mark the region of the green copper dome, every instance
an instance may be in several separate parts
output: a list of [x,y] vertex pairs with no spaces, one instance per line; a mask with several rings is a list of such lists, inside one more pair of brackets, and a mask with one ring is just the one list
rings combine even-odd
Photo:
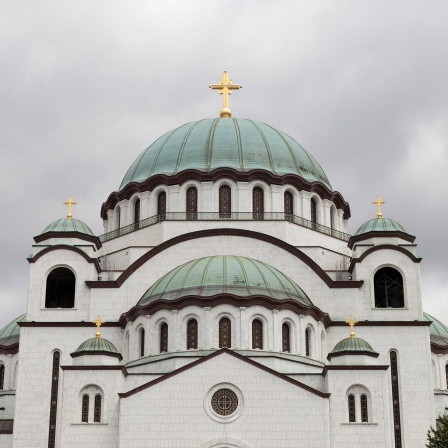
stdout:
[[328,359],[338,356],[354,354],[362,354],[376,357],[380,355],[376,352],[375,352],[369,343],[364,340],[360,338],[355,337],[353,338],[349,337],[344,339],[337,343],[332,352],[328,355]]
[[42,234],[49,232],[76,232],[83,233],[88,235],[95,236],[91,230],[85,223],[79,220],[75,219],[70,219],[66,218],[64,219],[59,219],[48,225],[41,233]]
[[0,331],[0,346],[8,346],[13,345],[19,342],[20,331],[19,322],[25,321],[26,315],[27,314],[23,314],[12,321],[8,324],[2,329]]
[[227,255],[225,256],[212,256],[190,261],[174,269],[154,283],[139,301],[138,305],[143,306],[159,299],[166,300],[174,300],[181,297],[193,295],[204,297],[225,293],[243,297],[247,297],[255,295],[260,295],[277,300],[293,299],[305,305],[313,305],[309,299],[299,286],[294,283],[291,279],[276,269],[266,264],[256,260],[244,257]]
[[363,224],[357,231],[354,235],[358,235],[374,231],[379,232],[387,232],[391,231],[394,232],[400,231],[398,232],[408,233],[405,228],[395,221],[391,219],[387,218],[375,218],[377,219],[372,219]]
[[432,321],[432,322],[429,328],[430,332],[430,338],[432,342],[438,345],[448,345],[448,327],[437,319],[426,313],[423,313],[423,320]]
[[84,355],[89,355],[102,354],[116,357],[121,360],[122,358],[121,354],[118,351],[113,343],[108,340],[101,337],[94,337],[83,342],[71,355],[73,357]]
[[310,182],[321,182],[330,189],[332,188],[324,172],[316,160],[300,145],[288,135],[265,124],[241,118],[209,118],[183,125],[163,135],[141,153],[128,170],[120,186],[120,190],[132,182],[140,183],[157,174],[174,175],[188,169],[196,170],[207,173],[219,168],[231,168],[242,173],[258,169],[268,171],[276,175],[295,174]]

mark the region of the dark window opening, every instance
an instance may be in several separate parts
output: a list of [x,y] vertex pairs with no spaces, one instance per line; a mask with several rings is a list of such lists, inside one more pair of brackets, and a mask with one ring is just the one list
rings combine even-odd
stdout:
[[231,323],[230,319],[226,318],[222,318],[219,322],[219,348],[231,348]]
[[168,352],[168,324],[164,322],[161,326],[160,331],[160,353],[167,352]]
[[293,207],[293,196],[291,192],[288,191],[284,193],[284,215],[286,220],[292,221],[293,219],[294,212]]
[[57,413],[58,389],[60,358],[60,352],[54,352],[53,356],[52,373],[51,388],[50,407],[49,430],[48,448],[55,448]]
[[264,193],[263,189],[259,187],[255,187],[252,192],[253,200],[253,219],[256,220],[263,220],[264,218]]
[[354,395],[349,395],[348,398],[348,404],[349,418],[349,423],[356,422],[356,416],[355,403],[355,399]]
[[89,404],[89,397],[86,393],[82,398],[82,419],[81,421],[86,423],[88,422]]
[[95,396],[94,407],[94,422],[99,423],[101,422],[101,402],[102,402],[100,393]]
[[138,230],[139,226],[140,216],[140,209],[141,205],[140,199],[137,199],[134,204],[134,226],[135,230]]
[[287,323],[283,323],[282,328],[282,351],[285,352],[290,352],[290,328],[288,324]]
[[394,350],[390,354],[391,375],[392,397],[392,405],[394,424],[394,430],[395,448],[402,448],[401,435],[401,427],[400,404],[399,388],[398,369],[397,354]]
[[403,279],[400,273],[395,269],[388,267],[384,267],[377,271],[374,277],[375,307],[380,308],[404,308],[404,296]]
[[230,218],[231,216],[231,189],[228,185],[224,185],[219,188],[219,217],[222,218]]
[[311,210],[311,222],[316,224],[317,222],[317,204],[315,199],[313,197],[310,202]]
[[308,327],[305,331],[305,344],[306,356],[311,356],[311,332],[309,328]]
[[145,353],[145,330],[142,328],[140,331],[140,357],[144,357]]
[[197,349],[198,347],[198,322],[194,319],[192,319],[188,321],[187,328],[187,349]]
[[367,396],[365,395],[361,395],[360,399],[361,405],[361,422],[365,423],[368,422],[368,413]]
[[252,321],[252,348],[255,349],[263,349],[263,325],[261,321],[262,320],[256,319]]
[[2,364],[0,364],[0,390],[3,390],[4,388],[5,369],[5,366]]
[[46,293],[45,308],[73,308],[75,299],[75,282],[76,284],[75,276],[72,271],[66,268],[57,268],[50,272],[47,278],[46,287]]
[[187,189],[186,196],[186,204],[187,220],[196,220],[197,218],[197,207],[198,209],[197,200],[197,188],[193,187],[191,187]]
[[158,195],[157,200],[157,214],[160,221],[162,221],[166,219],[166,193],[163,191]]

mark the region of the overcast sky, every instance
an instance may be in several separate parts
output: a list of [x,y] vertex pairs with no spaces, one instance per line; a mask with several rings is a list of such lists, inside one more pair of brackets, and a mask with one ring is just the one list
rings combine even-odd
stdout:
[[244,86],[230,98],[234,116],[263,121],[288,133],[312,153],[321,164],[333,186],[350,203],[352,214],[348,231],[353,234],[362,223],[375,216],[376,208],[371,203],[379,193],[386,202],[383,215],[397,220],[416,238],[423,260],[421,267],[424,310],[448,323],[448,198],[448,1],[278,1],[211,0],[153,1],[14,1],[0,0],[0,227],[0,328],[26,310],[29,266],[26,260],[36,235],[49,223],[66,215],[65,201],[70,194],[78,202],[73,216],[86,222],[98,234],[103,233],[99,207],[119,185],[126,171],[140,152],[162,134],[186,122],[217,116],[222,103],[218,93],[207,88],[228,70],[234,82]]

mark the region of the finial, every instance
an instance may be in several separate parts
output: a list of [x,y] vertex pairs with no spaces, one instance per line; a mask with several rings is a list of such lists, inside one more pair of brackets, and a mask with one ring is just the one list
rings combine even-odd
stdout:
[[228,96],[232,94],[232,90],[238,90],[243,87],[237,84],[233,84],[231,79],[229,79],[227,71],[224,71],[223,78],[219,80],[219,84],[213,84],[208,87],[212,89],[217,89],[222,96],[223,94],[223,107],[220,112],[220,118],[230,118],[232,115],[231,111],[228,105]]
[[353,317],[354,316],[350,315],[349,319],[345,322],[349,324],[351,330],[350,333],[350,338],[355,338],[355,334],[353,330],[353,328],[357,322]]
[[68,209],[67,219],[72,219],[72,206],[78,204],[74,201],[73,201],[71,196],[69,196],[69,198],[65,203],[64,201],[64,205],[67,205]]
[[377,213],[377,218],[383,218],[381,211],[381,206],[386,203],[383,201],[382,200],[378,194],[376,201],[371,202],[376,205],[377,205],[378,210]]
[[97,330],[96,334],[96,338],[101,338],[100,330],[100,326],[105,322],[103,321],[102,321],[99,315],[98,315],[96,320],[92,323],[96,324]]

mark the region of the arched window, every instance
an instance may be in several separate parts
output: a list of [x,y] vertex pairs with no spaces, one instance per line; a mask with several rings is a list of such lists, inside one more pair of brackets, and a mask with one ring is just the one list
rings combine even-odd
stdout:
[[402,448],[401,433],[400,401],[399,390],[398,366],[397,353],[398,352],[392,351],[390,353],[391,379],[392,393],[392,405],[394,424],[394,430],[395,448]]
[[447,383],[446,389],[448,389],[448,363],[445,367],[446,385]]
[[157,214],[160,221],[161,221],[165,220],[166,216],[166,193],[167,192],[163,191],[158,194],[157,201]]
[[253,219],[256,220],[263,220],[264,218],[264,193],[263,189],[259,187],[255,187],[252,192],[253,200]]
[[134,218],[135,230],[138,230],[139,227],[138,224],[140,220],[140,212],[141,204],[140,199],[137,199],[134,204]]
[[282,328],[282,351],[285,352],[289,352],[291,351],[290,342],[290,328],[288,324],[287,323],[283,323]]
[[361,422],[366,423],[364,422],[368,422],[368,410],[367,395],[363,394],[360,398],[361,408]]
[[167,323],[163,323],[160,328],[160,353],[167,352],[168,352],[168,325]]
[[231,218],[231,190],[230,186],[226,185],[222,185],[219,189],[219,217],[222,218]]
[[188,320],[187,329],[187,349],[197,349],[198,347],[198,324],[197,320],[193,319]]
[[313,223],[317,223],[317,203],[315,198],[311,198],[310,204],[311,212],[311,222]]
[[89,395],[85,394],[84,394],[82,398],[82,422],[88,423],[89,405]]
[[197,218],[197,207],[198,209],[197,198],[198,196],[196,187],[191,187],[187,189],[186,196],[186,204],[187,220],[196,220]]
[[254,319],[252,322],[252,349],[263,349],[263,326],[262,321],[258,319]]
[[145,355],[145,330],[142,328],[140,331],[140,357],[144,357]]
[[311,356],[311,331],[308,327],[305,331],[305,346],[306,356]]
[[101,411],[102,401],[101,396],[102,395],[99,394],[95,395],[94,408],[94,422],[100,423],[101,421]]
[[336,215],[334,207],[330,207],[330,227],[332,230],[335,229],[336,221]]
[[119,206],[115,209],[116,229],[120,229],[121,225],[121,210]]
[[5,369],[5,366],[2,364],[0,364],[0,390],[3,390],[4,388]]
[[349,421],[350,423],[355,422],[356,422],[356,415],[355,400],[355,396],[352,394],[351,393],[348,397],[348,403]]
[[293,196],[291,192],[287,191],[284,194],[284,215],[286,220],[292,221],[294,213],[293,204]]
[[231,348],[231,323],[230,319],[226,318],[222,318],[219,322],[219,348]]
[[60,359],[60,352],[56,351],[53,354],[52,372],[51,381],[50,413],[49,424],[49,435],[48,448],[55,448],[56,431],[57,421],[57,413],[58,393],[59,381]]
[[403,279],[400,273],[396,269],[389,267],[384,267],[377,271],[374,277],[375,308],[404,308],[404,298]]
[[76,284],[75,276],[70,269],[60,267],[62,268],[57,268],[50,272],[47,278],[46,285],[46,293],[45,308],[73,308],[75,299],[75,282]]

